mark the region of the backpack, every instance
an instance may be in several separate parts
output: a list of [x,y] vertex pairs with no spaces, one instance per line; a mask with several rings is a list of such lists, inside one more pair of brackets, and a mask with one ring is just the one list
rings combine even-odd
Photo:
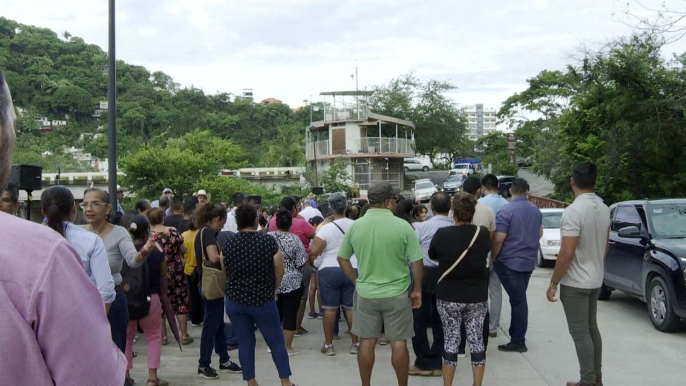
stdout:
[[140,267],[132,268],[124,260],[121,272],[122,280],[121,287],[127,296],[129,316],[130,320],[140,320],[148,315],[150,308],[150,303],[152,291],[149,268],[147,261],[143,263]]

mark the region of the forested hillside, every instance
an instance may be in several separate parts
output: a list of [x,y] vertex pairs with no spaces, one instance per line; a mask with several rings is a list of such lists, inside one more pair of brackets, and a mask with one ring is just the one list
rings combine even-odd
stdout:
[[[95,106],[101,100],[107,100],[107,54],[100,48],[66,32],[60,35],[48,29],[25,25],[0,17],[0,68],[3,69],[17,106],[25,111],[19,119],[19,136],[16,160],[20,162],[42,163],[49,170],[57,167],[78,168],[76,163],[58,152],[61,145],[74,145],[83,147],[97,157],[107,157],[107,136],[93,140],[84,138],[84,143],[79,142],[79,134],[107,130],[107,116],[93,117]],[[117,122],[120,154],[125,155],[140,149],[147,142],[176,138],[195,130],[208,130],[216,136],[231,140],[242,147],[252,165],[267,164],[276,159],[291,164],[303,164],[305,159],[301,148],[285,159],[279,154],[267,154],[275,141],[300,144],[305,125],[309,122],[309,108],[294,114],[289,106],[279,104],[262,106],[252,101],[226,93],[207,95],[198,88],[180,88],[171,77],[159,71],[151,72],[144,67],[117,61]],[[43,136],[38,133],[39,124],[35,119],[36,115],[68,121],[68,125]],[[40,157],[44,151],[51,151],[54,156]],[[284,148],[278,143],[272,149]],[[320,109],[314,114],[322,114]]]

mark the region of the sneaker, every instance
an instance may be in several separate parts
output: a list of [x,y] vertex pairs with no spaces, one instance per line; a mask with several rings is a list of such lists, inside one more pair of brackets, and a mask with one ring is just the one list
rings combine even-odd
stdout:
[[513,342],[511,342],[507,344],[498,346],[498,350],[505,352],[514,352],[523,353],[528,351],[528,350],[525,343],[521,342],[522,343],[511,341]]
[[308,319],[314,319],[318,318],[319,314],[315,312],[309,312],[308,315]]
[[334,335],[333,338],[333,340],[340,340],[340,336],[338,335]]
[[199,368],[197,372],[198,376],[207,379],[218,379],[219,377],[216,371],[216,370],[209,366],[204,368]]
[[220,364],[219,368],[221,372],[234,373],[234,374],[241,373],[242,373],[242,368],[237,364],[231,361],[227,362],[229,363],[224,364]]
[[436,377],[441,377],[443,374],[441,369],[434,369],[432,372],[431,376]]
[[433,372],[431,371],[433,370],[423,370],[419,368],[416,366],[410,366],[408,374],[414,376],[431,376]]
[[310,332],[303,328],[300,329],[300,330],[295,333],[296,338],[297,337],[300,337],[308,335],[309,333]]
[[359,354],[359,348],[360,350],[359,344],[352,344],[350,349],[350,353],[351,355],[355,355]]
[[319,318],[317,319],[324,319],[324,312],[320,312],[317,317]]
[[321,353],[327,356],[333,356],[337,355],[335,353],[334,347],[333,345],[329,346],[326,345],[326,344],[322,347],[321,352]]
[[193,323],[190,324],[194,327],[201,327],[202,325],[202,323],[197,324]]
[[466,352],[462,351],[460,352],[458,352],[458,358],[465,358],[466,356]]
[[493,332],[489,332],[489,337],[494,338],[496,338],[498,335],[497,331]]

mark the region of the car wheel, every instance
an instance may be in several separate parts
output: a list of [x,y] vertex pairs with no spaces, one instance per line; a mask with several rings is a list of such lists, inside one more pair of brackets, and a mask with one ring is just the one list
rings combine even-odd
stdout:
[[548,266],[548,264],[544,257],[542,253],[542,249],[541,251],[540,247],[537,256],[537,266],[543,268]]
[[609,287],[603,283],[600,289],[598,296],[598,300],[605,301],[609,300],[612,293],[613,289]]
[[427,172],[429,171],[429,167],[428,166],[424,166],[422,169],[423,172]]
[[404,167],[405,174],[406,173],[410,171],[411,170],[407,167]]
[[674,313],[671,300],[672,300],[671,289],[666,282],[661,276],[655,276],[649,284],[647,295],[647,304],[651,321],[657,330],[663,332],[672,332],[678,330],[681,326],[680,318]]

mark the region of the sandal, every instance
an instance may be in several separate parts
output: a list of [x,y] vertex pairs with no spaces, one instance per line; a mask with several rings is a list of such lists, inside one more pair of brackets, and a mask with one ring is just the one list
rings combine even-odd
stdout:
[[135,381],[131,378],[126,377],[125,380],[124,386],[131,386],[135,385]]
[[183,338],[181,343],[183,344],[181,345],[186,345],[190,344],[194,342],[194,340],[193,338],[189,336],[188,338]]
[[161,345],[163,345],[164,346],[169,344],[168,338],[163,338],[161,341]]
[[158,378],[154,380],[150,379],[147,380],[146,386],[169,386],[169,383],[159,378]]

